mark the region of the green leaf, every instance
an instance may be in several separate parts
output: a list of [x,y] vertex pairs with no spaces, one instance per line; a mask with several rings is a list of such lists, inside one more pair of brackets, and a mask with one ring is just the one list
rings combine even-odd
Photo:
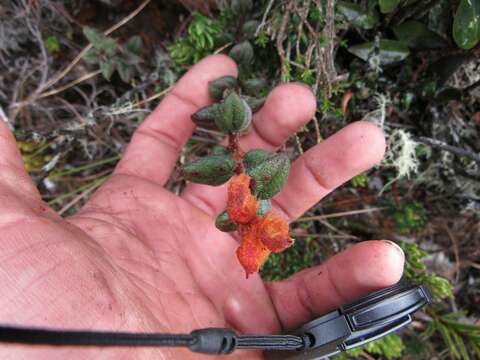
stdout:
[[243,15],[247,13],[252,9],[253,5],[253,1],[251,0],[232,0],[231,3],[231,8],[234,14],[234,15],[239,16]]
[[211,156],[207,156],[185,165],[182,170],[185,179],[197,183],[217,186],[222,184],[229,180],[233,176],[236,163],[230,155],[213,155]]
[[381,12],[385,14],[393,12],[397,7],[400,4],[401,0],[379,0],[379,4]]
[[117,64],[117,70],[123,82],[128,83],[131,81],[134,75],[135,71],[135,67],[120,60]]
[[99,62],[100,60],[100,56],[95,48],[90,48],[92,49],[89,49],[83,57],[83,58],[87,63],[91,64],[95,64]]
[[254,181],[253,190],[259,199],[269,199],[279,192],[285,183],[288,177],[290,169],[290,162],[288,158],[285,154],[272,154],[260,162],[259,158],[263,156],[258,153],[256,159],[252,162],[256,164],[247,168],[247,173]]
[[239,225],[229,218],[227,211],[223,212],[217,216],[215,223],[216,227],[221,231],[225,232],[229,232],[237,230],[238,226]]
[[266,100],[266,98],[257,98],[249,96],[243,95],[242,96],[242,97],[247,103],[251,109],[253,113],[254,113],[261,109],[263,106]]
[[225,100],[222,104],[222,116],[215,118],[215,122],[219,130],[225,133],[230,133],[239,131],[243,130],[249,126],[251,122],[252,118],[252,112],[246,101],[234,92],[232,92]]
[[60,51],[60,43],[57,37],[53,36],[49,36],[45,41],[45,45],[47,49],[50,53],[56,53]]
[[142,40],[143,39],[139,36],[132,36],[125,45],[125,49],[130,52],[136,55],[139,55],[141,51],[143,43]]
[[[380,64],[384,65],[401,61],[405,59],[409,55],[409,51],[407,46],[400,41],[390,40],[380,40],[379,48],[379,52]],[[375,42],[368,42],[348,48],[348,51],[353,54],[365,61],[368,61],[375,51]]]
[[84,34],[90,42],[95,49],[102,50],[108,56],[113,56],[117,49],[117,45],[116,41],[112,38],[108,37],[101,32],[95,29],[88,27],[84,27],[83,30]]
[[211,153],[213,155],[228,155],[230,154],[230,150],[226,147],[221,145],[216,145],[212,148]]
[[212,130],[217,129],[216,123],[216,119],[219,119],[221,122],[222,112],[222,108],[223,108],[221,104],[213,104],[200,109],[195,113],[191,115],[192,121],[198,126],[202,127],[206,129],[210,129]]
[[245,154],[243,160],[245,166],[247,170],[251,169],[265,161],[266,159],[272,155],[274,155],[272,153],[262,149],[252,149]]
[[266,86],[267,82],[265,78],[251,78],[253,79],[249,79],[242,82],[242,88],[245,92],[245,93],[249,95],[254,96],[258,95]]
[[208,83],[208,91],[210,96],[214,99],[218,101],[223,99],[224,92],[228,89],[234,89],[237,85],[237,79],[232,76],[223,76]]
[[250,20],[246,22],[245,22],[243,26],[242,27],[242,35],[247,39],[252,39],[255,37],[255,33],[257,29],[260,24],[260,22],[256,20]]
[[110,80],[111,77],[115,69],[115,64],[111,61],[100,62],[100,68],[102,75],[106,80]]
[[453,38],[458,46],[464,49],[470,49],[474,47],[480,39],[480,0],[461,0],[456,13],[453,25]]
[[236,61],[238,65],[247,66],[253,61],[254,55],[253,47],[249,41],[245,41],[236,45],[230,50],[229,55],[230,57]]
[[393,30],[397,38],[408,46],[413,48],[432,49],[445,47],[447,43],[442,37],[427,28],[427,26],[420,22],[412,20],[413,21],[407,21],[399,25],[394,27]]
[[338,12],[342,14],[346,19],[349,22],[354,26],[364,29],[368,30],[373,28],[378,22],[378,16],[377,12],[369,12],[360,5],[344,1],[338,1],[337,6]]

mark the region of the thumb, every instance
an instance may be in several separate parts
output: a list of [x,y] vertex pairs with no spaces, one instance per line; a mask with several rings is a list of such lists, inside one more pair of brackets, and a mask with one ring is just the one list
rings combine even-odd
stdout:
[[7,120],[0,112],[0,197],[4,198],[13,193],[20,197],[34,198],[36,200],[40,200],[41,197],[35,185],[25,169],[22,158],[15,139],[11,131],[8,126]]

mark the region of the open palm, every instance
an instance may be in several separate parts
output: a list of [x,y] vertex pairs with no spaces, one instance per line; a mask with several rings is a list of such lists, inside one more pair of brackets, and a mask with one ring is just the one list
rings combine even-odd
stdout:
[[[226,186],[217,187],[189,184],[179,197],[164,188],[183,145],[195,128],[189,116],[208,102],[207,81],[226,75],[237,75],[236,65],[228,57],[217,55],[206,58],[190,70],[136,132],[125,154],[112,176],[77,215],[64,220],[43,203],[37,190],[24,169],[13,137],[5,124],[0,124],[0,225],[1,235],[0,258],[0,322],[21,325],[83,329],[170,332],[185,332],[204,327],[231,327],[240,332],[259,333],[278,333],[368,292],[394,283],[402,276],[403,254],[391,243],[383,241],[367,241],[356,245],[319,266],[301,272],[284,281],[265,284],[257,274],[247,279],[235,256],[236,240],[228,234],[218,231],[214,225],[214,217],[225,208]],[[289,219],[296,218],[336,187],[381,160],[385,145],[381,131],[369,123],[359,122],[350,125],[312,149],[294,162],[291,174],[283,192],[274,198],[274,206]],[[284,84],[272,91],[263,108],[255,117],[253,131],[242,139],[243,148],[276,149],[297,129],[307,122],[315,112],[315,97],[301,84]],[[98,349],[30,347],[0,344],[0,359],[117,359],[122,358],[183,359],[203,357],[180,349]],[[262,359],[260,352],[237,352],[229,357]]]

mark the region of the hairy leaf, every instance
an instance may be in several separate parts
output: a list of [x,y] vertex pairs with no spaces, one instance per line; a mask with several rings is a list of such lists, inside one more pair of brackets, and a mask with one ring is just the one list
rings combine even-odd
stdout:
[[[253,166],[247,167],[247,173],[251,176],[254,181],[254,193],[261,199],[269,199],[279,192],[285,183],[288,177],[290,169],[290,162],[287,156],[283,154],[272,154],[262,161]],[[258,158],[254,161],[258,161]]]
[[229,55],[231,58],[235,60],[237,64],[243,66],[247,66],[253,61],[254,55],[253,47],[249,41],[245,41],[236,45],[230,50]]
[[250,125],[252,118],[252,112],[246,101],[241,98],[240,96],[233,92],[225,99],[225,100],[222,104],[222,116],[216,117],[215,122],[219,130],[225,133],[230,133],[242,130],[246,128]]
[[[409,55],[409,51],[407,46],[400,41],[390,40],[380,40],[379,48],[379,52],[380,64],[384,65],[401,61],[405,59]],[[375,51],[375,42],[368,42],[348,48],[348,51],[353,54],[365,61],[369,61],[370,57],[374,55]]]
[[232,76],[224,76],[209,82],[208,87],[209,95],[214,99],[218,101],[223,99],[223,96],[226,89],[234,89],[237,85],[237,79]]
[[222,117],[222,104],[213,104],[200,109],[195,113],[191,115],[191,119],[196,125],[204,128],[213,130],[217,128],[216,123],[216,119]]
[[227,155],[214,155],[212,156],[208,156],[197,160],[184,166],[182,170],[185,179],[197,183],[211,185],[215,186],[223,184],[233,176],[235,167],[235,162],[231,156]]

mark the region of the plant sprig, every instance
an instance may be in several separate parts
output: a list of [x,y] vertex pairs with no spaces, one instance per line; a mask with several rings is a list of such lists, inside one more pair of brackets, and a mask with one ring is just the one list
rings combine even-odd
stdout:
[[290,169],[290,162],[286,154],[270,152],[260,149],[253,149],[247,152],[240,147],[240,138],[249,132],[253,114],[263,106],[264,100],[244,94],[245,90],[254,85],[258,87],[265,85],[260,80],[252,79],[240,82],[232,76],[225,76],[209,82],[208,91],[215,103],[199,110],[191,116],[193,122],[202,127],[220,131],[228,137],[228,146],[216,146],[208,156],[196,160],[183,166],[182,172],[186,180],[202,184],[217,186],[229,181],[227,209],[217,216],[215,223],[218,230],[226,232],[238,231],[242,240],[237,252],[237,258],[245,270],[247,276],[258,271],[271,252],[281,252],[293,244],[293,240],[289,235],[288,222],[272,209],[270,199],[279,192],[287,180]]

